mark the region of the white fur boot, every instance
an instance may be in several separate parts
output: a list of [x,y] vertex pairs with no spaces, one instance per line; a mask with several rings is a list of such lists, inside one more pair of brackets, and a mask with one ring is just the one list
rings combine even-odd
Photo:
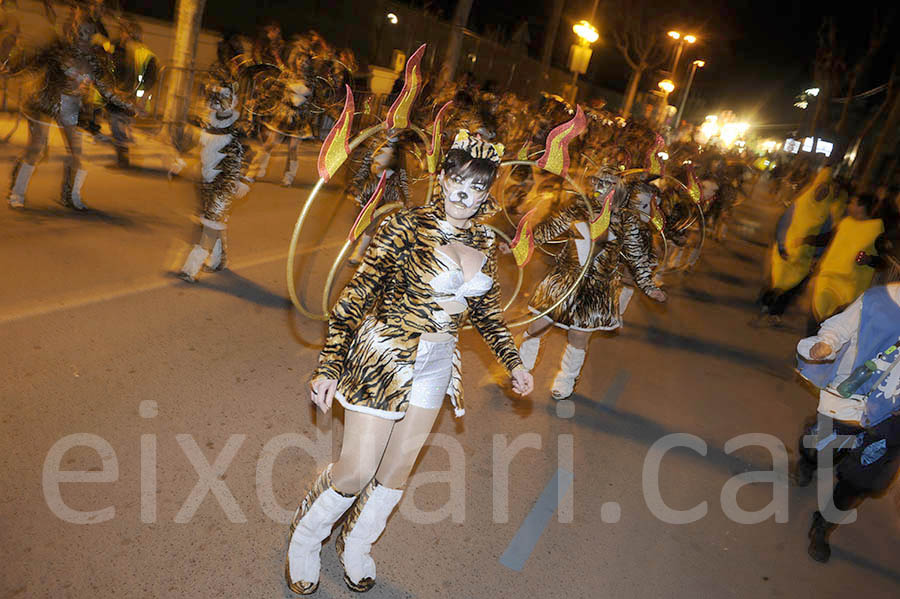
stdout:
[[226,268],[227,260],[223,242],[221,238],[215,240],[215,242],[208,258],[207,263],[203,266],[203,270],[207,272],[213,272],[223,270]]
[[250,176],[248,178],[250,181],[254,181],[265,176],[267,171],[267,169],[271,156],[271,154],[267,152],[261,151],[259,158],[255,165],[255,168],[251,168]]
[[523,340],[519,347],[519,355],[525,369],[529,371],[533,369],[539,354],[542,336],[531,337],[526,331],[523,336]]
[[356,496],[345,496],[339,493],[332,487],[330,474],[331,464],[320,475],[298,508],[291,525],[291,536],[285,566],[285,574],[289,587],[293,592],[303,595],[314,593],[318,586],[320,567],[320,555],[323,541],[328,537],[334,524],[355,501]]
[[372,546],[384,530],[387,520],[403,495],[403,490],[387,488],[373,480],[360,495],[346,518],[336,543],[337,552],[345,571],[344,580],[348,587],[355,592],[364,592],[369,590],[375,585],[376,565],[370,554]]
[[32,175],[34,171],[35,166],[22,161],[15,167],[13,182],[8,199],[9,208],[19,208],[24,207],[25,201],[25,194]]
[[281,185],[285,187],[290,187],[295,179],[299,166],[299,162],[300,161],[296,160],[289,161],[281,182]]
[[560,400],[565,399],[572,395],[576,381],[581,371],[585,358],[586,352],[567,343],[562,358],[561,367],[554,380],[551,390],[552,397],[556,400]]
[[88,208],[83,202],[81,195],[81,190],[87,175],[87,171],[83,169],[78,169],[75,174],[72,185],[71,202],[73,208],[80,211],[88,210]]
[[178,276],[188,282],[196,282],[196,276],[210,252],[198,244],[195,244],[185,261]]

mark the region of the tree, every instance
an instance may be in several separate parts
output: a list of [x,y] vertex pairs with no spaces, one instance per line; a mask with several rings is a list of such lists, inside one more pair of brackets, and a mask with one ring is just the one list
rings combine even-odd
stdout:
[[543,76],[546,77],[550,67],[557,34],[562,13],[565,4],[565,0],[554,0],[551,19],[548,23],[544,40],[541,63]]
[[840,118],[835,130],[837,136],[842,133],[847,122],[851,101],[864,74],[884,43],[889,29],[891,18],[882,19],[879,13],[874,16],[873,29],[866,52],[856,63],[854,67],[850,72],[846,90],[846,101],[843,106]]
[[439,86],[445,85],[453,79],[458,62],[462,44],[463,30],[467,24],[473,3],[473,0],[458,0],[454,13],[450,38],[439,78]]
[[166,123],[177,123],[181,121],[186,113],[193,76],[194,59],[201,22],[206,0],[178,0],[176,12],[176,25],[175,38],[173,44],[173,76],[170,82],[164,118]]
[[661,65],[666,57],[664,43],[664,24],[659,20],[660,12],[652,8],[646,0],[637,0],[624,9],[618,4],[607,7],[605,18],[615,45],[632,71],[626,91],[622,114],[625,118],[630,114],[638,87],[644,73]]
[[819,40],[814,63],[814,79],[819,91],[816,97],[815,108],[812,119],[810,134],[812,138],[811,152],[814,156],[818,143],[820,129],[829,127],[829,110],[834,90],[841,73],[845,69],[841,49],[838,43],[837,34],[837,27],[833,17],[824,17],[819,32]]
[[900,121],[900,92],[898,92],[898,68],[900,60],[895,65],[890,84],[889,91],[884,103],[876,116],[876,118],[888,109],[886,121],[881,128],[867,159],[865,167],[858,181],[859,187],[865,189],[871,185],[884,157],[889,151],[892,146],[889,142],[894,141]]

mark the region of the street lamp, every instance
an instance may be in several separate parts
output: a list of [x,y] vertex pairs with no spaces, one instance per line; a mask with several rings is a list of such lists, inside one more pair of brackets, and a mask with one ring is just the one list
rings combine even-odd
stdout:
[[394,25],[398,24],[399,20],[396,14],[392,12],[388,12],[386,16],[388,22]]
[[579,38],[583,44],[588,45],[595,42],[599,39],[599,33],[595,27],[592,24],[585,20],[581,20],[573,26],[573,31]]
[[705,61],[701,60],[694,60],[692,63],[692,67],[690,73],[688,82],[683,95],[675,121],[675,128],[679,127],[681,119],[691,87],[696,70],[705,66]]
[[673,78],[676,77],[676,71],[685,43],[689,44],[693,44],[697,41],[697,37],[692,34],[688,34],[682,35],[679,31],[668,31],[668,36],[679,42],[677,46],[672,66],[670,70]]
[[578,43],[571,46],[570,50],[569,67],[573,74],[571,86],[572,88],[572,95],[571,99],[574,104],[577,96],[577,82],[579,74],[584,74],[587,70],[592,53],[590,45],[599,39],[599,32],[591,23],[586,20],[582,20],[573,25],[573,31],[579,39]]
[[660,95],[660,100],[658,109],[657,126],[661,127],[664,122],[668,105],[668,98],[669,96],[675,88],[674,82],[670,79],[666,78],[658,82],[658,86],[662,91]]
[[[697,37],[692,34],[683,34],[677,31],[673,30],[666,33],[669,37],[678,42],[675,52],[670,70],[668,74],[674,80],[677,76],[677,69],[685,44],[693,44],[697,41]],[[661,99],[661,103],[659,109],[659,125],[661,126],[664,120],[667,107],[668,95],[672,91],[666,91],[662,84],[667,80],[674,91],[674,81],[666,79],[658,84],[665,92]]]

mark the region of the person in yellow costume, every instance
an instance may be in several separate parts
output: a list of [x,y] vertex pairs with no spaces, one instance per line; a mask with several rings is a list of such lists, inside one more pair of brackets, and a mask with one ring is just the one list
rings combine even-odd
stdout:
[[815,320],[820,323],[838,312],[851,303],[871,285],[878,259],[877,243],[885,231],[884,222],[875,216],[879,204],[873,195],[863,194],[854,196],[847,209],[847,216],[840,221],[833,237],[821,261],[814,281],[812,307]]
[[772,324],[777,324],[790,301],[810,272],[817,247],[810,241],[830,230],[842,211],[839,186],[833,179],[833,168],[827,165],[819,171],[813,179],[798,195],[777,224],[775,242],[769,252],[769,285],[759,298],[763,315],[767,315]]

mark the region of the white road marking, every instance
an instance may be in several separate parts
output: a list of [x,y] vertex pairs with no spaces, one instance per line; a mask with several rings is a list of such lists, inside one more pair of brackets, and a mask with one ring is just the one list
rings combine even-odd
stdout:
[[[125,297],[181,284],[177,279],[162,275],[145,282],[139,283],[129,287],[110,291],[88,292],[83,295],[63,298],[60,303],[31,304],[27,307],[18,309],[14,308],[9,312],[0,315],[0,326],[9,323],[61,311],[74,309],[93,304]],[[229,269],[236,271],[251,268],[265,264],[282,260],[286,260],[286,252],[280,251],[240,261],[229,260],[232,265]],[[298,256],[320,251],[324,249],[332,249],[343,245],[343,240],[337,243],[331,243],[301,250],[297,252]],[[284,295],[287,299],[287,289]]]

